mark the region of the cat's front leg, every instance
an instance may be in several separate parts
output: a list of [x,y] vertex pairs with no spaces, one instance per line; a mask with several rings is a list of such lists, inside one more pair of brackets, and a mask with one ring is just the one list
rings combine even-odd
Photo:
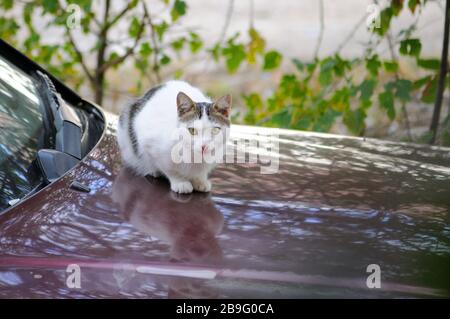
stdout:
[[206,175],[202,176],[194,177],[191,181],[193,187],[196,191],[205,192],[209,192],[211,189],[211,183],[208,179]]
[[168,178],[170,182],[171,190],[177,193],[192,193],[193,189],[193,186],[190,181],[176,177],[168,176]]

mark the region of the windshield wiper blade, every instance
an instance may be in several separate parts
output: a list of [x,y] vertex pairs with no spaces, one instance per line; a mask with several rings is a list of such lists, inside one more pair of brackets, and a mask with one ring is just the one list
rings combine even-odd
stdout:
[[50,112],[52,116],[53,126],[56,132],[55,139],[56,137],[55,146],[56,150],[67,154],[81,160],[81,147],[82,127],[81,122],[76,112],[69,106],[65,102],[57,91],[53,83],[49,77],[41,71],[37,71],[40,92],[44,99],[47,108]]
[[37,154],[36,163],[43,180],[44,185],[53,182],[64,174],[78,163],[81,159],[81,149],[82,127],[80,119],[75,111],[65,102],[57,91],[51,79],[42,72],[36,71],[39,87],[39,91],[44,101],[46,112],[47,121],[55,133],[55,149],[40,149]]

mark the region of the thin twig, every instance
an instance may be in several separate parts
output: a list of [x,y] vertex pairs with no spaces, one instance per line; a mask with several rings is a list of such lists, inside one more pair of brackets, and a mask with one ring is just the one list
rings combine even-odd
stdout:
[[[217,42],[220,44],[222,44],[225,39],[226,35],[231,19],[232,14],[233,12],[234,4],[234,0],[229,0],[228,8],[227,9],[225,21],[223,26],[221,32],[220,36]],[[249,0],[251,1],[253,0]]]
[[151,17],[151,15],[145,3],[143,1],[143,5],[145,16],[151,28],[151,37],[154,54],[153,59],[154,57],[153,65],[157,82],[160,83],[161,81],[161,76],[159,70],[159,63],[158,61],[160,49],[158,43],[155,26]]
[[323,37],[324,30],[325,26],[324,21],[324,5],[323,0],[319,0],[319,12],[320,26],[319,37],[316,46],[314,56],[315,60],[316,58],[317,60]]
[[[123,55],[113,60],[111,60],[103,64],[100,68],[101,72],[105,72],[109,68],[119,64],[122,62],[131,55],[134,54],[134,51],[139,43],[140,40],[144,30],[145,24],[145,17],[146,17],[148,13],[144,9],[144,13],[143,22],[141,23],[133,45],[127,49]],[[143,2],[143,3],[145,7],[145,3]]]
[[[66,33],[78,59],[81,65],[84,72],[88,78],[91,83],[94,83],[94,78],[86,64],[82,53],[76,44],[72,35],[70,27],[66,24]],[[66,11],[61,2],[58,2],[60,7],[65,11]]]
[[250,2],[250,28],[253,29],[254,27],[254,0],[249,0]]
[[129,2],[127,6],[126,6],[113,18],[109,21],[106,27],[109,28],[110,28],[122,18],[132,7],[132,2]]
[[449,45],[450,11],[450,0],[446,0],[445,12],[444,29],[444,34],[442,47],[441,58],[441,63],[440,67],[438,85],[431,123],[430,125],[430,129],[432,136],[430,140],[430,144],[434,144],[437,136],[440,115],[445,87],[445,80],[447,72],[448,66],[448,49]]
[[355,25],[345,39],[341,42],[336,50],[336,54],[340,53],[340,52],[350,41],[354,36],[360,27],[365,21],[368,15],[366,12],[362,17]]

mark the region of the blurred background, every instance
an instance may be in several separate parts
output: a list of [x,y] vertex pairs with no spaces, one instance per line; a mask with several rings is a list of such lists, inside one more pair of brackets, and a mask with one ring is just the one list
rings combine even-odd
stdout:
[[86,98],[96,102],[109,112],[118,113],[123,106],[156,84],[172,79],[186,80],[199,87],[213,97],[230,92],[234,97],[233,122],[237,123],[381,138],[392,140],[450,146],[450,122],[449,75],[447,61],[441,61],[444,39],[446,2],[442,0],[284,0],[276,2],[267,0],[166,0],[22,1],[0,0],[0,36],[43,66]]

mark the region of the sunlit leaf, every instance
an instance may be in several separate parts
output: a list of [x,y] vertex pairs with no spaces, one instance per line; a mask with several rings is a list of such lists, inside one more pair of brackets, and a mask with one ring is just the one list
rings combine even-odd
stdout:
[[362,109],[352,110],[348,109],[344,114],[343,121],[344,123],[350,131],[352,133],[356,135],[360,135],[364,132],[365,126],[365,122],[366,114],[364,110]]
[[398,71],[398,63],[395,61],[384,61],[383,63],[384,69],[388,72],[394,73]]
[[399,52],[403,55],[407,55],[417,57],[420,55],[421,50],[422,46],[420,40],[418,39],[407,39],[400,42],[400,47]]
[[171,13],[172,21],[177,21],[179,18],[180,17],[186,14],[186,12],[187,6],[185,1],[181,0],[175,0],[174,4],[172,8]]
[[440,68],[440,60],[436,59],[417,59],[417,65],[425,69],[434,70],[439,70]]
[[392,92],[393,91],[387,90],[378,95],[378,99],[380,107],[386,110],[389,119],[393,120],[395,117],[394,96]]
[[252,64],[256,62],[256,57],[258,54],[262,54],[264,53],[265,45],[265,41],[257,31],[256,29],[252,28],[250,28],[248,32],[249,33],[250,41],[248,45],[247,58],[248,63]]
[[366,67],[370,74],[374,77],[375,77],[378,75],[378,71],[381,66],[381,62],[379,60],[378,55],[375,54],[370,58],[366,60]]
[[141,26],[141,24],[137,17],[133,17],[130,25],[128,30],[128,34],[132,37],[135,38],[138,36]]
[[267,52],[264,57],[264,61],[263,70],[267,70],[265,71],[272,70],[278,68],[281,63],[282,59],[282,57],[280,53],[274,50]]

